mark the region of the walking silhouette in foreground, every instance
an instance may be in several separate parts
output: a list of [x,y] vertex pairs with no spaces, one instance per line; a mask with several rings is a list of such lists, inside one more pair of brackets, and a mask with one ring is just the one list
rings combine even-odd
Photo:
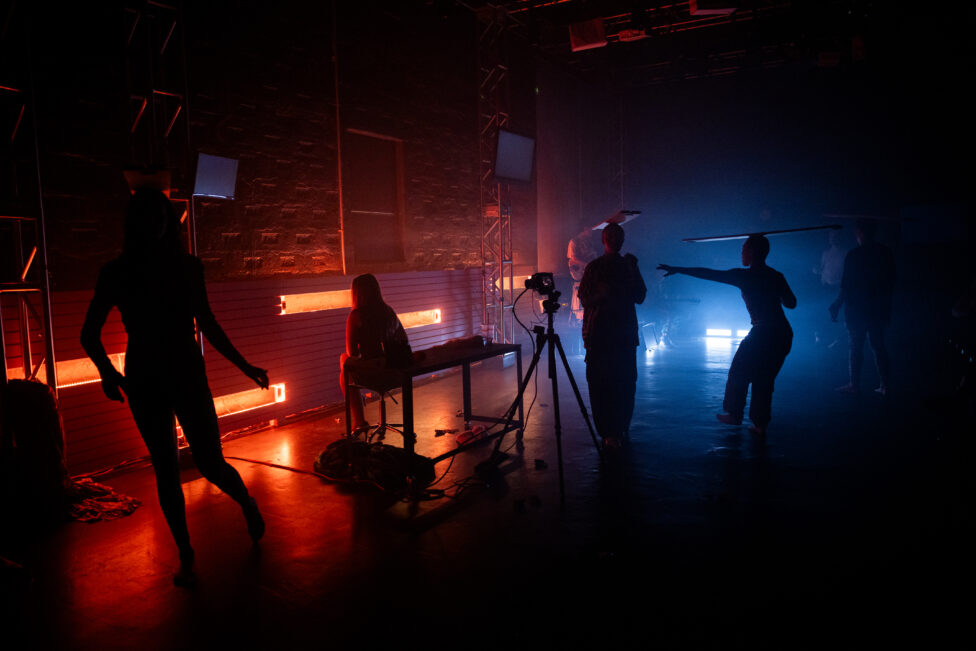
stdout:
[[[160,505],[179,550],[180,567],[173,580],[178,586],[195,583],[194,557],[187,526],[173,416],[178,418],[195,464],[203,476],[233,498],[241,506],[250,536],[255,544],[264,534],[265,524],[254,499],[250,496],[239,474],[222,456],[218,422],[200,348],[195,336],[194,322],[215,348],[264,390],[270,386],[266,371],[248,363],[234,347],[214,316],[208,303],[201,260],[186,253],[179,236],[179,223],[168,198],[159,190],[139,189],[132,195],[125,219],[125,238],[122,255],[101,268],[93,299],[89,306],[81,336],[82,345],[99,370],[104,394],[110,399],[124,403],[127,396],[130,410],[150,455],[155,474]],[[119,309],[128,338],[124,376],[112,365],[101,342],[101,330],[113,306]]]
[[637,378],[636,349],[639,344],[638,327],[635,305],[644,302],[647,289],[639,270],[637,258],[631,254],[619,255],[624,239],[624,230],[619,224],[610,223],[603,229],[602,240],[605,250],[604,254],[587,264],[579,286],[578,295],[584,310],[582,334],[586,351],[586,374],[594,422],[605,448],[618,448],[629,439],[629,429],[633,413]]
[[884,339],[884,330],[890,321],[895,274],[895,263],[891,250],[874,240],[877,222],[869,219],[858,219],[855,228],[855,234],[859,245],[850,251],[845,258],[840,291],[836,299],[829,308],[832,321],[836,321],[841,307],[845,307],[845,319],[849,337],[850,354],[849,363],[849,384],[837,388],[839,392],[855,394],[859,393],[865,336],[869,339],[872,348],[879,377],[879,385],[875,392],[887,395],[890,367],[889,358]]
[[797,301],[783,274],[766,265],[765,261],[769,252],[769,241],[764,235],[750,235],[742,247],[742,263],[746,268],[719,270],[696,267],[679,267],[662,264],[657,267],[668,276],[679,273],[699,278],[733,285],[739,288],[751,318],[752,326],[748,334],[740,343],[729,370],[723,406],[725,412],[717,415],[719,421],[733,426],[742,423],[749,384],[752,388],[749,416],[753,423],[749,431],[764,437],[771,418],[771,403],[775,379],[792,347],[793,332],[782,308],[795,309]]

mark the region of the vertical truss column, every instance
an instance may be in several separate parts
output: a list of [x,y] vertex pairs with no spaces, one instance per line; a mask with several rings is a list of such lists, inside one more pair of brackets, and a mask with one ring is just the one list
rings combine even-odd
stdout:
[[508,127],[510,98],[509,81],[509,69],[505,61],[504,42],[508,18],[505,11],[488,6],[477,14],[478,76],[479,82],[478,95],[480,182],[480,207],[482,219],[482,289],[483,305],[482,334],[497,341],[511,344],[514,340],[514,316],[512,311],[514,299],[510,204],[507,186],[497,181],[494,175],[498,130]]
[[180,1],[164,2],[153,0],[130,0],[124,8],[124,32],[126,81],[129,106],[129,164],[136,168],[166,170],[170,173],[171,197],[187,231],[186,235],[190,251],[195,254],[195,214],[192,200],[191,155],[189,144],[189,105],[182,8]]
[[[22,377],[35,380],[40,375],[56,393],[57,385],[43,206],[31,59],[31,17],[27,3],[11,2],[5,6],[0,19],[0,155],[2,174],[7,177],[0,182],[9,191],[0,198],[0,261],[0,297],[13,294],[17,303],[18,317],[15,323],[19,340]],[[8,324],[0,311],[0,381],[7,382],[8,366],[5,329]],[[35,352],[40,353],[36,362]]]

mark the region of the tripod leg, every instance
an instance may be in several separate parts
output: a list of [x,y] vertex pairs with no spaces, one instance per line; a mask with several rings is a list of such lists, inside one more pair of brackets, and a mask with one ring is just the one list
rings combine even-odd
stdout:
[[595,431],[584,403],[579,389],[570,368],[558,335],[553,335],[554,342],[562,360],[566,374],[570,382],[585,422],[589,430],[591,437],[596,448],[601,462],[604,462],[602,451],[596,436]]
[[552,388],[552,398],[554,421],[554,429],[556,438],[560,493],[560,500],[561,504],[565,504],[564,475],[561,434],[561,423],[559,407],[557,373],[556,375],[555,348],[552,344],[554,339],[558,346],[558,336],[551,332],[551,325],[550,331],[547,335],[547,339],[550,343],[548,360],[549,364],[549,372]]
[[[522,421],[522,426],[519,431],[519,439],[524,431],[524,418],[522,414],[523,396],[533,372],[535,371],[540,360],[545,343],[545,339],[543,335],[539,335],[537,338],[536,350],[524,377],[520,381],[519,390],[516,397],[505,414],[505,424],[503,429],[507,429],[510,425],[517,410]],[[504,434],[496,440],[492,455],[495,456],[498,452],[505,435]],[[519,357],[519,368],[521,364],[521,360]]]

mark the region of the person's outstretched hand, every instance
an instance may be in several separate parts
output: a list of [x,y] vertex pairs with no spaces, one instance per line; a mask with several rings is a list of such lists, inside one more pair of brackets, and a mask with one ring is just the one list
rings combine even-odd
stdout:
[[664,277],[676,274],[677,273],[672,266],[664,264],[659,264],[657,268],[658,269],[666,272]]
[[266,370],[249,364],[242,368],[242,370],[246,376],[253,380],[261,389],[269,389],[269,379]]
[[110,374],[102,376],[101,385],[105,396],[111,400],[124,403],[125,399],[121,391],[125,378],[121,373],[114,369]]

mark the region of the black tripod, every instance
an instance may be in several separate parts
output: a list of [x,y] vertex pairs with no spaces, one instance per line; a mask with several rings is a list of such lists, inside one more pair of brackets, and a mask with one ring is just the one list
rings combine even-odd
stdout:
[[[524,377],[521,381],[518,394],[506,414],[506,427],[510,424],[519,405],[533,373],[537,367],[544,348],[548,345],[548,358],[549,376],[552,386],[552,399],[559,474],[560,496],[561,502],[565,501],[564,482],[564,473],[562,455],[562,437],[557,378],[556,351],[558,350],[567,376],[573,389],[583,417],[602,463],[603,457],[593,426],[577,385],[568,363],[559,336],[554,332],[553,322],[554,316],[560,305],[558,301],[561,292],[552,290],[543,302],[543,308],[547,316],[547,327],[535,326],[533,330],[536,336],[535,352]],[[502,456],[499,452],[503,436],[496,441],[491,459],[498,459]]]

